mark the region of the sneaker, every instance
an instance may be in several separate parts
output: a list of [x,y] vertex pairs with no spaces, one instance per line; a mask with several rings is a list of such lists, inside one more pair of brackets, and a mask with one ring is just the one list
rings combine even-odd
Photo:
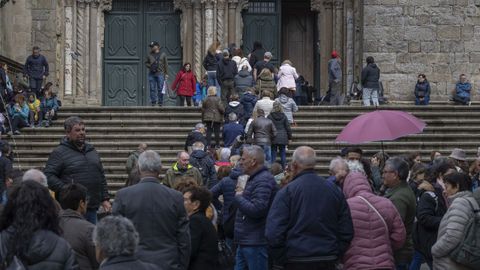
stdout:
[[18,130],[17,129],[14,133],[14,135],[19,135],[22,133]]
[[469,100],[468,106],[471,106],[472,102],[470,101]]
[[162,107],[164,105],[162,103],[158,103],[158,107]]
[[45,127],[49,127],[50,126],[50,122],[48,120],[45,124]]
[[35,128],[35,125],[34,124],[30,124],[30,128]]
[[12,131],[8,131],[7,134],[8,136],[12,136],[13,135]]

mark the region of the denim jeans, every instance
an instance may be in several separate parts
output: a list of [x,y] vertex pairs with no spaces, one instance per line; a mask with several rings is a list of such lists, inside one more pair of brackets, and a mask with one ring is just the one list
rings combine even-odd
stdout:
[[470,98],[468,97],[461,97],[456,94],[455,94],[453,98],[454,101],[463,105],[468,105],[469,101],[470,103]]
[[221,97],[221,89],[219,84],[217,80],[216,73],[216,71],[207,71],[207,82],[208,86],[207,89],[211,86],[215,86],[217,91],[217,96],[220,97]]
[[282,166],[282,168],[285,168],[286,162],[286,145],[277,145],[273,144],[272,147],[271,156],[272,160],[271,162],[272,164],[276,162],[277,156],[277,151],[279,152],[281,161],[280,163]]
[[87,221],[93,224],[96,224],[97,220],[97,210],[99,209],[87,209],[87,211],[84,216]]
[[378,89],[368,88],[363,88],[363,102],[365,106],[370,106],[370,98],[372,101],[374,106],[378,106],[379,105],[378,96]]
[[424,101],[420,101],[420,100],[417,96],[415,100],[415,105],[429,105],[429,96],[425,96],[423,100]]
[[259,145],[264,151],[266,164],[269,168],[272,161],[272,150],[271,145]]
[[396,264],[395,267],[396,270],[409,270],[409,264],[407,263],[399,263],[401,264]]
[[[421,269],[421,265],[426,261],[423,256],[419,251],[415,250],[415,252],[411,264],[410,262],[409,270],[419,270]],[[429,269],[432,269],[432,262],[426,262],[429,267]]]
[[237,270],[268,270],[268,255],[266,246],[243,246],[239,245],[237,249],[236,256],[236,263],[234,269]]
[[150,88],[150,100],[152,105],[158,104],[161,105],[163,104],[163,96],[162,92],[164,83],[164,75],[157,75],[150,73],[148,75],[149,86]]
[[41,90],[43,82],[43,78],[38,79],[32,78],[30,78],[29,82],[31,91],[32,91],[40,100],[42,96],[40,92],[41,92]]

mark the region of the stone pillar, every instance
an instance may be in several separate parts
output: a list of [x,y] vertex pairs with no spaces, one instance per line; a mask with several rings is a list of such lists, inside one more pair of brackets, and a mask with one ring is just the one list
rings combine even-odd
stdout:
[[214,38],[216,38],[216,35],[214,35],[214,9],[213,11],[215,0],[203,0],[202,3],[204,3],[204,38],[205,36],[204,41],[205,47],[207,47],[214,42]]
[[64,93],[63,95],[65,99],[72,98],[73,92],[73,59],[72,54],[74,53],[73,49],[74,43],[73,45],[74,21],[75,18],[74,13],[74,4],[73,0],[67,0],[65,3],[65,38],[64,46],[65,52],[64,83],[65,81],[64,88]]
[[347,94],[350,88],[350,87],[354,81],[354,30],[353,7],[353,1],[347,0],[344,7],[345,13],[345,33],[344,37],[345,41],[344,43],[345,47],[344,49],[345,53],[345,67]]
[[228,4],[228,43],[236,43],[238,47],[239,45],[240,44],[236,42],[236,33],[235,33],[237,22],[237,10],[238,0],[231,0]]
[[217,0],[217,6],[216,4],[217,9],[216,20],[216,36],[221,45],[228,46],[227,41],[225,38],[227,29],[225,27],[225,21],[226,23],[225,16],[225,9],[226,5],[225,4],[225,0]]
[[197,77],[200,80],[202,77],[203,71],[202,73],[203,66],[202,68],[203,56],[206,47],[210,45],[206,44],[202,48],[202,39],[203,35],[202,30],[202,8],[201,4],[196,0],[193,5],[193,36],[194,34],[193,40],[193,44],[194,52],[193,56],[194,58],[193,63],[193,67]]

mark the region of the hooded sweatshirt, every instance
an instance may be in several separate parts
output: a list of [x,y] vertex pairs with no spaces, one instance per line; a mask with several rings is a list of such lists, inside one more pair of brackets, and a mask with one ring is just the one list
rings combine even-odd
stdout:
[[[347,175],[343,185],[343,192],[350,208],[354,229],[354,237],[350,245],[343,258],[343,261],[345,269],[395,269],[395,264],[393,254],[393,250],[400,248],[404,243],[406,235],[406,231],[399,213],[391,201],[385,198],[373,194],[367,179],[363,173],[358,172],[354,172]],[[375,212],[364,200],[368,201],[379,213],[381,217]]]
[[285,114],[290,124],[294,122],[293,116],[293,112],[297,112],[298,111],[298,107],[294,100],[291,98],[290,98],[284,94],[282,94],[275,100],[278,101],[279,101],[283,108]]
[[225,119],[225,123],[228,123],[229,121],[229,114],[233,112],[234,113],[235,113],[239,122],[242,123],[244,122],[244,118],[245,114],[243,105],[238,101],[232,101],[230,102],[229,102],[225,109],[224,117]]

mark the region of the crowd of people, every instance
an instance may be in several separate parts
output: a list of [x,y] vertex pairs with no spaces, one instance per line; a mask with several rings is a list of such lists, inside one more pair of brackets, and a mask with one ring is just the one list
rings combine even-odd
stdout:
[[17,135],[21,134],[20,130],[25,127],[49,127],[56,118],[58,109],[62,105],[55,93],[51,82],[45,83],[46,79],[49,74],[49,66],[46,58],[40,53],[40,47],[33,47],[32,51],[32,55],[28,56],[24,68],[23,74],[17,74],[14,84],[10,77],[9,79],[8,71],[8,67],[6,63],[0,62],[0,94],[1,98],[0,105],[0,134]]
[[[358,147],[344,148],[330,163],[328,176],[316,173],[317,158],[316,151],[308,146],[297,147],[287,165],[269,161],[261,136],[251,143],[235,141],[236,147],[209,148],[206,142],[205,125],[199,123],[188,136],[184,151],[178,152],[176,162],[165,169],[159,154],[143,143],[125,160],[129,178],[125,187],[118,191],[112,203],[100,158],[94,147],[86,141],[85,123],[75,115],[65,120],[65,139],[52,151],[43,172],[32,168],[23,174],[12,168],[11,150],[7,142],[2,144],[0,162],[1,193],[0,236],[0,258],[4,267],[16,269],[294,269],[418,269],[424,263],[432,269],[478,269],[478,214],[480,199],[480,152],[470,165],[464,150],[455,148],[448,157],[435,150],[428,159],[416,153],[391,157],[381,151],[370,158]],[[264,117],[260,108],[258,117],[251,125],[261,125]],[[265,129],[273,129],[279,122],[271,121]],[[290,126],[286,116],[282,114],[282,122],[284,126]],[[274,107],[269,117],[278,112]]]

